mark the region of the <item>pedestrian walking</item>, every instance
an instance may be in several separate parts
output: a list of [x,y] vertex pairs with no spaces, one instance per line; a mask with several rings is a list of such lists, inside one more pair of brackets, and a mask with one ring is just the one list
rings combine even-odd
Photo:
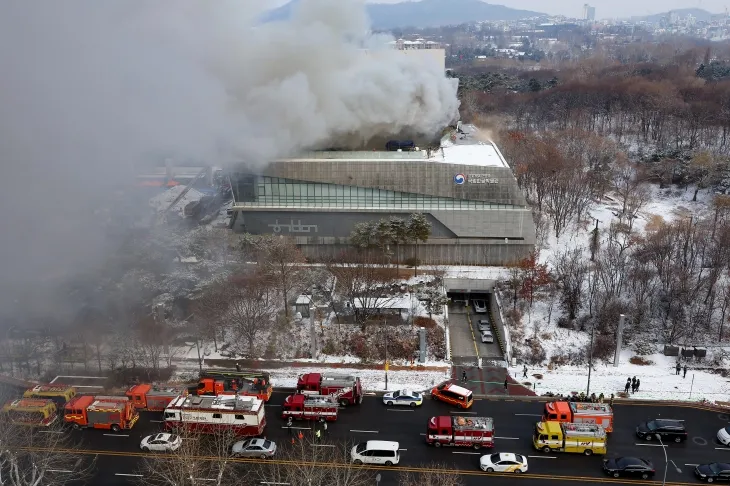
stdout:
[[639,391],[640,383],[640,379],[637,379],[636,383],[636,387],[635,388],[637,392]]
[[613,407],[614,401],[614,394],[612,393],[610,397],[609,404],[612,408]]
[[686,378],[687,370],[687,366],[685,363],[683,370],[683,378]]
[[625,386],[625,393],[627,393],[628,394],[631,384],[630,378],[626,383]]
[[466,370],[462,370],[462,381],[465,382],[467,381],[467,374]]
[[680,362],[678,361],[675,368],[676,374],[678,376],[680,374],[681,366]]
[[508,394],[508,380],[509,379],[505,378],[504,385],[504,389],[506,394]]
[[523,370],[523,378],[527,378],[527,375],[528,369],[526,365],[524,365]]
[[237,371],[240,372],[241,370],[240,364],[237,361],[235,365]]

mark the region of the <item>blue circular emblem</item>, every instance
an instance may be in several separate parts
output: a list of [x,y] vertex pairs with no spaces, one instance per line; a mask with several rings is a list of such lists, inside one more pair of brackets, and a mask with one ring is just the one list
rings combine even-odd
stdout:
[[460,185],[464,184],[466,180],[466,178],[464,174],[459,173],[454,176],[454,180],[455,184]]

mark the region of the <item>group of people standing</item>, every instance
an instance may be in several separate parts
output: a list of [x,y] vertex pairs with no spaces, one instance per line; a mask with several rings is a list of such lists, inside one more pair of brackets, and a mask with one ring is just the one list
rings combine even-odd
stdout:
[[683,368],[679,362],[678,361],[675,368],[676,374],[676,375],[680,375],[680,371],[684,370],[683,371],[683,378],[686,378],[687,371],[688,369],[686,363]]
[[[293,420],[291,416],[287,419],[287,428],[291,437],[291,443],[295,445],[296,439],[304,440],[304,435],[301,429],[295,434],[293,426]],[[315,441],[320,441],[324,435],[326,435],[328,429],[328,425],[326,421],[323,421],[321,427],[317,427],[317,422],[314,423],[313,433]]]
[[629,390],[631,390],[631,393],[635,393],[639,391],[640,385],[640,379],[638,379],[635,375],[633,378],[629,377],[625,385],[625,393],[629,394]]

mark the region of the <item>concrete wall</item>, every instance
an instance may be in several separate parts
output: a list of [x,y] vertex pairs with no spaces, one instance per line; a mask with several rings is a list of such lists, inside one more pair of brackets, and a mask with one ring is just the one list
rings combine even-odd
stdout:
[[512,353],[512,346],[509,331],[506,326],[502,310],[501,302],[496,293],[494,291],[489,294],[489,296],[491,315],[493,322],[493,326],[497,334],[499,343],[509,367],[511,365]]

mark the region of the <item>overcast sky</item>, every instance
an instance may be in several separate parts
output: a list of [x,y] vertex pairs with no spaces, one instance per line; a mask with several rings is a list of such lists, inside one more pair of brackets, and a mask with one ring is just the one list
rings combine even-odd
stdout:
[[[612,17],[623,17],[645,15],[665,12],[672,9],[687,8],[702,8],[713,13],[723,13],[726,5],[730,4],[730,0],[644,0],[640,1],[632,0],[583,0],[552,0],[548,2],[541,0],[492,0],[486,3],[502,4],[512,8],[525,9],[554,14],[559,14],[574,17],[581,17],[583,4],[588,3],[596,8],[596,19]],[[396,3],[404,0],[378,0],[374,1],[368,0],[369,3]],[[272,0],[275,5],[287,4],[287,0]]]

